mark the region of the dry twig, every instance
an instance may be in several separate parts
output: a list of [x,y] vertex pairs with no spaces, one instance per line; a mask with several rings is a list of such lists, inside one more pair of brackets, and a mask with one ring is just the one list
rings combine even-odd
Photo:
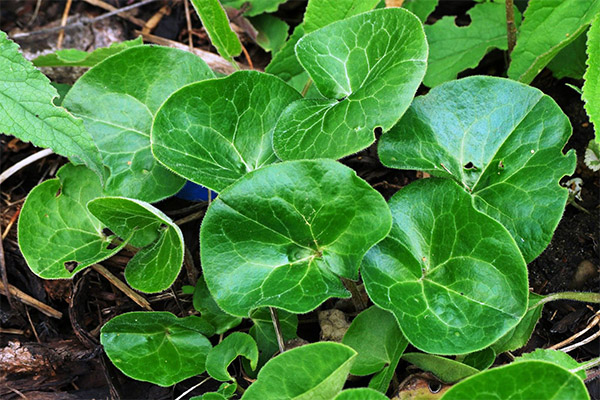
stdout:
[[8,293],[23,303],[37,309],[38,310],[48,316],[59,319],[62,318],[62,313],[55,309],[43,303],[29,295],[23,292],[17,288],[10,284],[8,284],[8,291],[4,284],[5,283],[0,282],[0,293],[6,295]]

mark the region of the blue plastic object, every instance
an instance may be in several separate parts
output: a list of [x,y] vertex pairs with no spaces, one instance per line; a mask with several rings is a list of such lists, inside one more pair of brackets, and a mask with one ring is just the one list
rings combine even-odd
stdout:
[[[208,201],[208,197],[209,191],[206,187],[196,184],[190,181],[187,181],[184,186],[176,195],[176,197],[186,200],[191,201]],[[217,197],[217,193],[210,191],[211,195],[211,199],[215,199]]]

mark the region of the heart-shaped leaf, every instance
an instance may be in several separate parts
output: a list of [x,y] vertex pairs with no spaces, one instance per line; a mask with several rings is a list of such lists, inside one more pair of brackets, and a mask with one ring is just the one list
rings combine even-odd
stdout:
[[402,356],[402,359],[416,366],[424,371],[430,372],[443,382],[446,383],[453,383],[461,380],[465,378],[476,374],[480,372],[478,369],[460,362],[450,359],[430,354],[420,353],[407,353]]
[[[127,239],[116,248],[108,248],[115,236],[103,234],[104,225],[89,212],[86,207],[87,202],[102,195],[102,186],[98,176],[86,167],[67,164],[57,171],[57,179],[50,179],[35,187],[29,194],[23,206],[18,223],[18,240],[21,251],[31,270],[37,275],[45,279],[69,278],[86,267],[110,257],[118,252],[127,243]],[[128,239],[129,234],[122,237]]]
[[170,218],[149,204],[137,200],[117,197],[101,197],[91,201],[87,204],[88,210],[114,232],[123,238],[133,235],[129,242],[134,246],[142,247],[129,262],[125,271],[125,277],[130,286],[143,292],[150,293],[159,292],[167,289],[172,285],[180,271],[183,262],[184,250],[183,236],[178,226],[174,224]]
[[383,198],[351,169],[331,160],[305,160],[275,164],[253,171],[223,191],[208,209],[201,227],[201,259],[207,285],[221,308],[232,315],[247,316],[251,310],[264,306],[271,306],[297,313],[309,312],[330,297],[348,297],[339,276],[357,280],[359,263],[366,251],[389,232],[391,216]]
[[485,348],[497,340],[520,321],[527,308],[528,283],[526,265],[514,241],[506,229],[496,221],[475,209],[470,196],[453,181],[433,178],[417,181],[405,187],[392,197],[389,203],[394,220],[389,236],[366,253],[361,269],[367,292],[375,304],[394,313],[405,336],[416,347],[426,352],[438,354],[466,354]]
[[238,356],[243,356],[250,361],[250,365],[252,369],[256,369],[259,355],[257,345],[253,338],[248,334],[241,332],[233,332],[220,343],[212,349],[208,355],[206,362],[206,368],[209,375],[213,378],[220,381],[234,381],[234,378],[228,373],[227,368]]
[[126,375],[134,379],[150,382],[162,386],[169,386],[205,371],[205,362],[208,354],[212,347],[210,342],[205,336],[210,336],[213,332],[212,327],[195,316],[179,318],[169,312],[130,312],[116,317],[112,319],[102,327],[100,338],[105,352],[114,365]]
[[273,143],[275,151],[281,159],[326,158],[338,158],[359,151],[375,141],[374,129],[379,126],[385,131],[389,130],[398,120],[408,107],[425,73],[427,53],[427,44],[421,23],[411,12],[398,8],[372,11],[333,23],[306,35],[297,42],[296,51],[298,59],[306,70],[325,99],[302,99],[293,103],[283,112],[274,132]]
[[348,389],[343,391],[336,396],[334,400],[387,400],[388,398],[383,394],[373,389],[367,388],[357,388],[353,389]]
[[208,80],[184,87],[171,95],[157,113],[152,130],[152,150],[158,160],[172,170],[190,180],[219,192],[249,172],[278,160],[272,149],[272,132],[279,117],[287,105],[301,97],[296,91],[279,79],[270,75],[253,71],[241,71],[221,79]]
[[[256,341],[259,351],[259,358],[258,367],[259,369],[279,350],[277,340],[276,334],[270,312],[267,308],[260,308],[250,313],[250,318],[254,324],[250,329],[249,333]],[[286,312],[280,309],[277,314],[281,328],[281,332],[284,341],[288,341],[297,337],[298,319],[296,314]]]
[[107,171],[105,190],[107,195],[128,197],[150,202],[154,202],[174,194],[183,186],[184,181],[162,166],[154,159],[150,147],[150,132],[154,115],[161,104],[174,91],[190,83],[214,77],[213,73],[199,57],[185,51],[155,46],[138,46],[123,51],[109,58],[92,68],[75,83],[62,104],[77,116],[81,117],[99,149]]
[[215,327],[215,334],[221,334],[232,328],[237,326],[242,322],[242,318],[230,315],[223,311],[216,303],[209,291],[203,277],[199,277],[193,293],[193,305],[195,309],[201,313],[201,317]]
[[388,133],[383,135],[379,144],[379,154],[383,164],[394,168],[423,170],[433,175],[451,178],[462,184],[472,196],[476,208],[502,223],[514,237],[526,261],[532,261],[547,246],[562,215],[568,194],[566,189],[558,185],[560,177],[573,173],[576,161],[574,150],[563,156],[561,150],[571,134],[571,127],[568,119],[553,100],[535,88],[502,78],[475,76],[443,84],[433,89],[425,96],[417,98],[400,122]]
[[[245,392],[241,399],[248,400],[303,399],[332,399],[341,391],[348,374],[356,352],[347,346],[332,342],[320,342],[303,346],[284,352],[267,363],[258,374],[258,379]],[[294,371],[294,373],[282,373],[282,371]]]
[[473,376],[453,386],[442,396],[442,400],[462,400],[467,399],[490,400],[502,399],[506,400],[529,399],[543,400],[566,399],[578,399],[585,400],[590,398],[583,381],[565,369],[554,364],[543,361],[525,361],[514,363],[501,367],[490,369]]

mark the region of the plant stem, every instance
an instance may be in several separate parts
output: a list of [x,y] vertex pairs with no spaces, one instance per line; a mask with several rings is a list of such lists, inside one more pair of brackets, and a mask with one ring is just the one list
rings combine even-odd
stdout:
[[600,356],[596,358],[591,360],[587,362],[581,364],[579,367],[572,369],[568,370],[572,373],[576,373],[582,370],[586,370],[594,367],[600,365]]
[[353,303],[357,312],[361,313],[360,312],[367,308],[367,304],[362,297],[355,282],[351,280],[342,277],[341,279],[345,287],[350,291],[352,298]]
[[507,30],[508,50],[509,58],[515,46],[516,42],[516,29],[514,13],[514,9],[513,0],[505,0],[506,12]]
[[0,183],[4,182],[7,179],[12,175],[17,172],[21,169],[32,163],[53,153],[52,149],[44,149],[33,154],[20,161],[9,168],[3,172],[0,176]]
[[275,331],[279,349],[280,353],[283,353],[285,350],[285,346],[281,329],[280,321],[279,320],[276,309],[272,307],[269,307],[270,312]]
[[313,82],[311,78],[309,78],[304,87],[302,90],[301,94],[304,98],[305,96]]
[[558,292],[546,296],[535,306],[557,300],[568,300],[585,302],[590,303],[600,303],[600,293],[586,292]]

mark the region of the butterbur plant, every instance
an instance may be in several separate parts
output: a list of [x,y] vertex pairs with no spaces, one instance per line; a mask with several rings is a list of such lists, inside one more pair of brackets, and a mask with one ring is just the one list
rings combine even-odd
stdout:
[[[385,399],[391,386],[401,360],[436,376],[444,384],[443,399],[486,398],[588,399],[584,371],[598,364],[598,358],[582,365],[561,351],[540,349],[499,367],[499,354],[521,348],[528,342],[545,303],[560,298],[600,303],[598,294],[569,292],[542,296],[529,291],[527,265],[547,247],[564,211],[569,192],[558,181],[575,171],[575,151],[562,152],[573,128],[555,101],[534,87],[504,77],[475,76],[454,80],[447,74],[427,75],[428,43],[421,19],[403,8],[374,8],[378,1],[309,1],[304,21],[276,54],[265,72],[243,70],[218,77],[198,56],[180,50],[136,43],[95,54],[93,66],[71,87],[60,108],[51,102],[57,94],[46,78],[19,54],[18,47],[0,31],[0,90],[7,98],[0,110],[0,130],[70,158],[70,162],[28,194],[18,222],[18,243],[30,270],[44,279],[68,279],[126,249],[133,254],[123,273],[129,287],[143,293],[158,293],[171,288],[181,271],[187,244],[178,225],[155,204],[177,193],[187,180],[218,193],[206,211],[199,232],[202,277],[183,290],[193,296],[194,315],[177,316],[165,311],[135,311],[112,317],[101,329],[100,342],[113,364],[129,377],[166,387],[204,373],[222,385],[202,399]],[[351,298],[357,312],[341,343],[317,342],[287,350],[287,341],[297,338],[298,314],[310,313],[329,299]],[[432,176],[403,186],[389,201],[339,159],[368,148],[376,141],[379,161],[391,169],[423,171]],[[219,53],[232,63],[242,48],[217,0],[192,1]],[[228,367],[240,356],[246,374],[257,379],[249,385]],[[365,377],[363,388],[343,389],[349,374]],[[422,96],[414,97],[424,79],[441,83]],[[260,1],[253,1],[253,12],[272,11]]]

